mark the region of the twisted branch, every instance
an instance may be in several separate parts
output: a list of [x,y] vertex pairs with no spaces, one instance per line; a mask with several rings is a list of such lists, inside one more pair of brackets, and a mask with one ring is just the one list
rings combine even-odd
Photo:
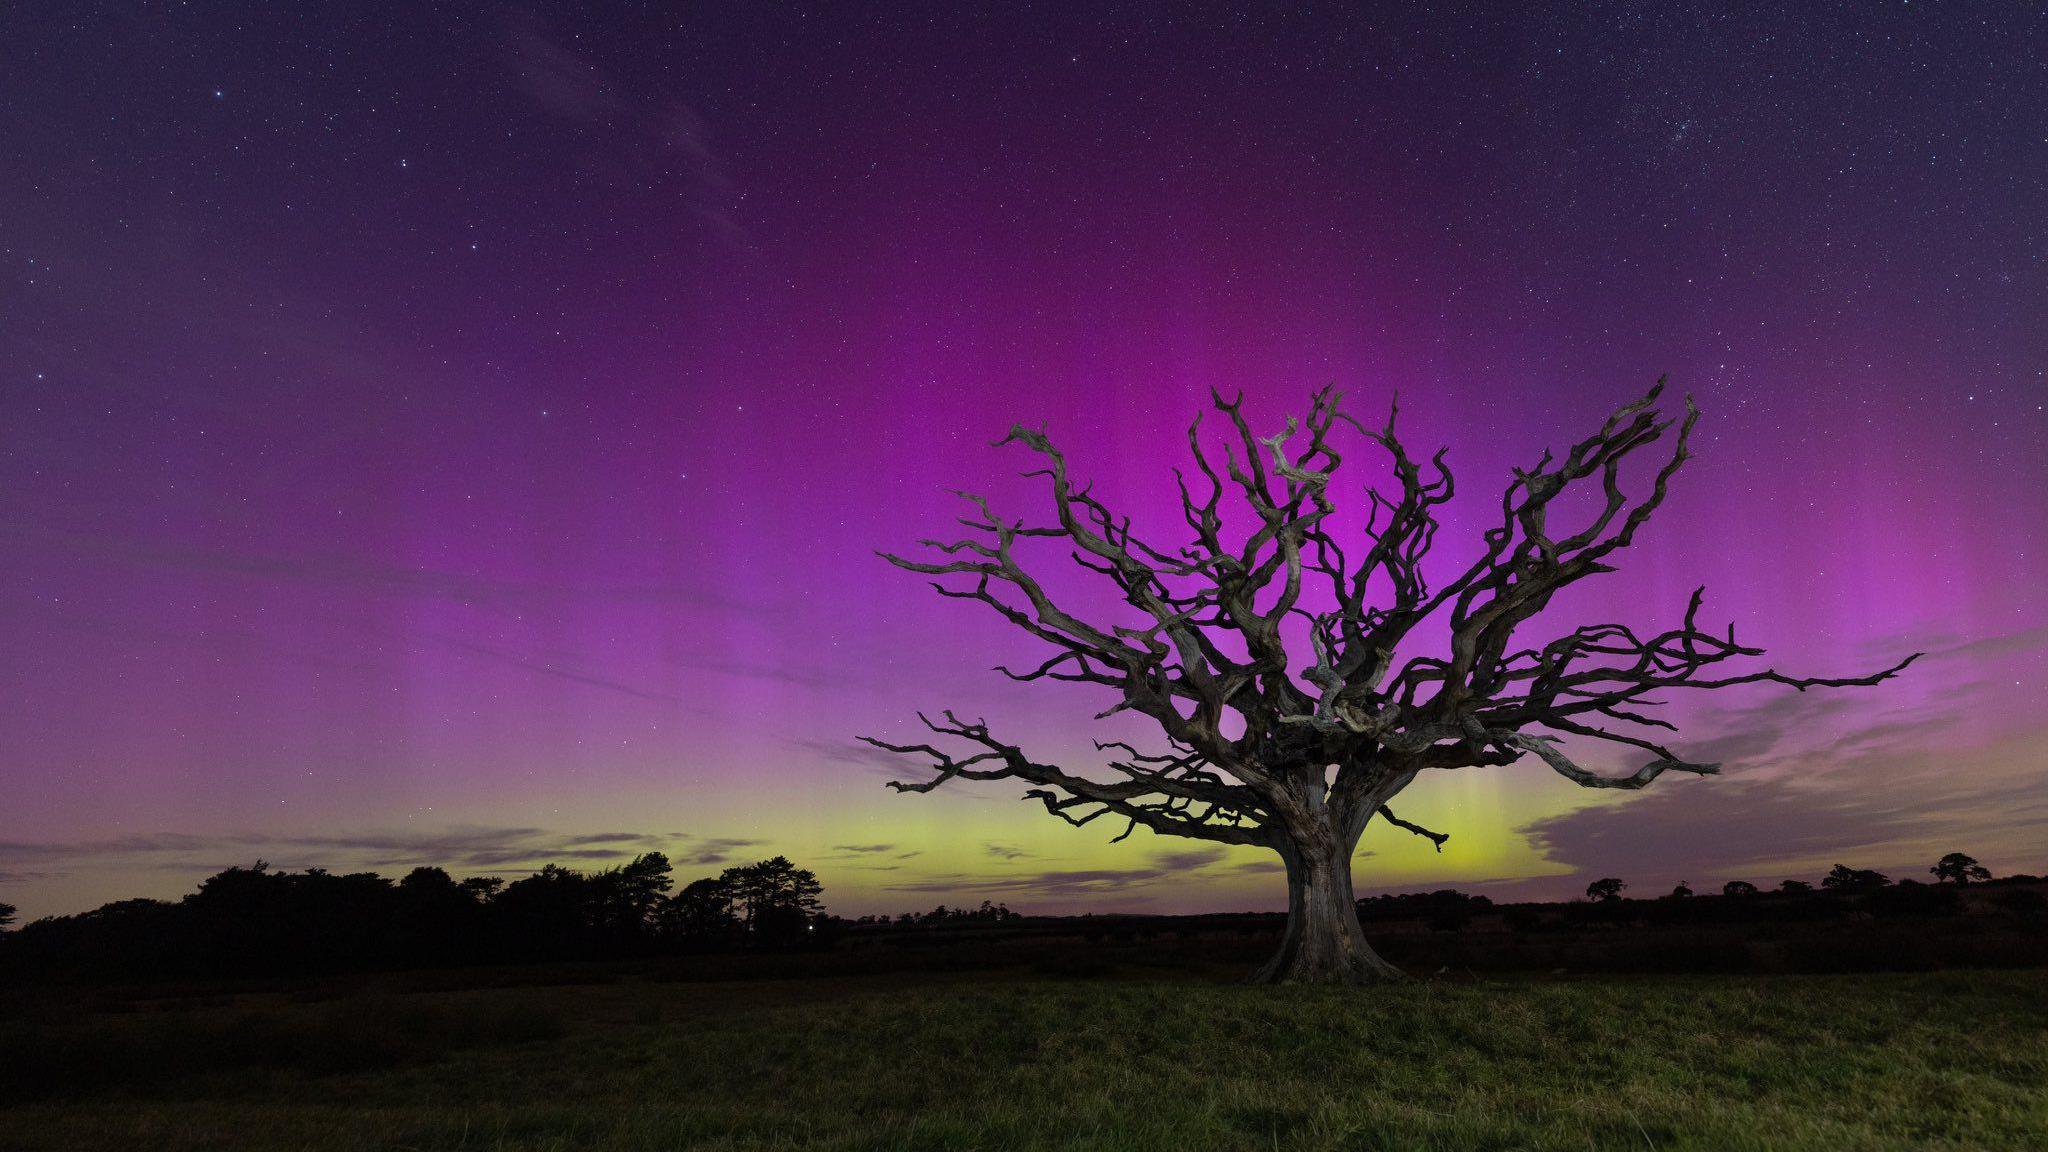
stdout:
[[[1308,415],[1268,437],[1256,437],[1238,399],[1210,398],[1225,427],[1219,447],[1204,447],[1201,416],[1187,430],[1194,473],[1175,472],[1187,543],[1174,549],[1147,542],[1072,472],[1046,432],[1016,427],[995,444],[1026,450],[1049,491],[1054,523],[1033,527],[997,516],[985,499],[966,493],[965,538],[928,542],[923,560],[882,553],[892,565],[931,576],[941,596],[979,601],[1052,649],[1033,669],[997,669],[1012,680],[1087,683],[1114,697],[1103,716],[1128,710],[1156,721],[1173,752],[1156,755],[1108,742],[1110,783],[1043,764],[950,714],[926,727],[969,749],[959,756],[929,744],[867,743],[925,759],[934,775],[898,790],[927,792],[952,780],[1022,779],[1050,813],[1081,826],[1108,814],[1165,834],[1267,845],[1329,826],[1354,839],[1373,815],[1440,845],[1448,838],[1396,817],[1385,803],[1422,770],[1497,766],[1532,754],[1581,787],[1638,789],[1671,771],[1710,776],[1719,766],[1689,762],[1643,733],[1676,729],[1654,713],[1663,691],[1771,683],[1798,689],[1874,685],[1900,673],[1916,656],[1865,676],[1811,677],[1723,667],[1763,653],[1700,625],[1703,590],[1694,592],[1679,625],[1647,636],[1624,624],[1588,624],[1540,646],[1517,646],[1514,635],[1570,585],[1605,572],[1658,508],[1685,462],[1699,413],[1689,398],[1674,417],[1658,411],[1664,381],[1613,413],[1593,435],[1512,474],[1477,559],[1434,585],[1424,570],[1456,483],[1442,451],[1419,464],[1397,436],[1398,404],[1377,429],[1345,413],[1333,388],[1315,392]],[[1058,541],[1090,578],[1106,580],[1132,612],[1123,622],[1089,622],[1066,610],[1018,554],[1036,540]],[[1393,486],[1366,489],[1363,548],[1335,528],[1336,480],[1345,461],[1332,439],[1343,427],[1383,453]],[[1615,743],[1654,757],[1631,776],[1605,777],[1580,767],[1558,746],[1560,736]],[[1441,619],[1450,636],[1445,650],[1392,663],[1424,622]],[[1575,528],[1557,523],[1574,487],[1596,486],[1595,509]],[[1627,463],[1662,441],[1672,446],[1632,497]],[[1305,620],[1312,659],[1296,662],[1282,636],[1287,620]],[[1245,522],[1235,535],[1226,496]]]

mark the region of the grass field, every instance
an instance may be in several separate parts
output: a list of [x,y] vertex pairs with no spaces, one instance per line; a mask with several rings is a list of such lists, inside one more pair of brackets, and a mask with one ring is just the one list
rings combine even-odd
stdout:
[[1748,978],[1690,977],[1412,984],[1370,992],[1015,976],[687,984],[600,970],[561,985],[459,988],[451,977],[199,996],[19,995],[0,1001],[0,1147],[30,1149],[675,1149],[679,1148],[1126,1149],[1838,1149],[2048,1147],[2048,972]]

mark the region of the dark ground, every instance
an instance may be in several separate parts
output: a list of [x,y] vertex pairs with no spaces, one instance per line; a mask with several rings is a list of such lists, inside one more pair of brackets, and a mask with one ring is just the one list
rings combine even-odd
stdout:
[[78,989],[9,998],[0,1009],[0,1149],[728,1149],[1650,1148],[1665,1149],[2039,1148],[2048,1143],[2048,975],[2038,970],[1837,976],[1664,976],[1418,980],[1383,989],[1256,988],[1155,971],[1072,979],[1005,970],[716,982],[684,968],[614,964],[369,977],[242,988]]
[[1380,989],[1249,988],[1236,983],[1273,945],[1275,917],[1091,918],[848,930],[827,949],[206,982],[44,983],[0,989],[0,1149],[1311,1148],[2048,1148],[2048,937],[2040,909],[1987,888],[1932,904],[1832,902],[1824,919],[1716,898],[1501,910],[1439,898],[1368,906],[1368,933],[1417,979]]

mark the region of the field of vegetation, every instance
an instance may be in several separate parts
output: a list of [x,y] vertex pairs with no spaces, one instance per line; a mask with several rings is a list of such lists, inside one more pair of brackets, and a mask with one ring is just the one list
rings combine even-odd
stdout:
[[1418,980],[1379,991],[1241,987],[1187,974],[1062,978],[1037,972],[905,973],[764,981],[707,981],[661,967],[613,965],[371,977],[226,988],[22,990],[0,996],[0,1147],[12,1149],[1193,1149],[1821,1149],[2048,1148],[2048,974],[2038,970],[1813,976],[1671,976]]

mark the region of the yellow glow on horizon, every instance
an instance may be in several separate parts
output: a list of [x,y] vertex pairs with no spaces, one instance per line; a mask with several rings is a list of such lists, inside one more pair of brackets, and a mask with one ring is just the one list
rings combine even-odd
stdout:
[[[1107,816],[1076,829],[1048,815],[1037,802],[1015,799],[1022,787],[962,783],[928,794],[897,794],[882,787],[877,774],[853,771],[828,786],[771,798],[712,796],[679,821],[716,836],[758,841],[732,850],[735,858],[782,854],[818,871],[832,908],[844,914],[891,913],[990,900],[1040,912],[1127,911],[1181,912],[1284,908],[1285,890],[1276,855],[1265,849],[1156,835],[1144,829],[1115,844],[1124,824]],[[1440,854],[1423,838],[1378,822],[1367,829],[1355,866],[1355,883],[1361,892],[1531,878],[1570,872],[1543,857],[1516,829],[1538,820],[1603,801],[1537,770],[1506,769],[1438,773],[1424,776],[1392,805],[1401,816],[1452,836]],[[689,845],[681,844],[678,879],[718,870],[682,862]]]

